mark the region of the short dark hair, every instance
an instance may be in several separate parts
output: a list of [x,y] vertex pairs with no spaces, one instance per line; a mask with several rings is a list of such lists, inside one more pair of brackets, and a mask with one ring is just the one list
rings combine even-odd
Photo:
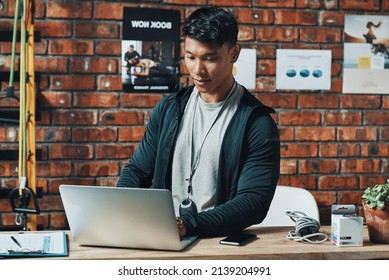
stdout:
[[196,40],[220,45],[227,43],[231,45],[235,45],[237,41],[238,31],[238,24],[236,19],[233,14],[218,7],[202,7],[193,12],[189,17],[185,19],[182,32],[184,37],[189,37]]

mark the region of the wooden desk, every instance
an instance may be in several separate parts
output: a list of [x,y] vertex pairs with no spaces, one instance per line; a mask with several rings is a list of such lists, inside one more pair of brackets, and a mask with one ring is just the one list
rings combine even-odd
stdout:
[[[329,240],[320,244],[313,244],[293,241],[286,239],[287,234],[290,228],[255,228],[247,231],[258,234],[259,239],[242,247],[235,246],[221,245],[219,243],[220,238],[216,238],[200,239],[188,248],[181,252],[112,248],[108,248],[81,246],[75,244],[69,235],[69,257],[65,259],[90,259],[99,260],[103,259],[118,260],[134,259],[138,260],[151,259],[156,259],[160,260],[165,259],[217,259],[221,260],[236,259],[252,259],[285,260],[289,259],[300,260],[307,260],[314,259],[318,260],[331,259],[351,260],[352,259],[389,259],[389,244],[381,244],[371,243],[368,239],[367,232],[367,228],[364,228],[364,245],[361,247],[339,247],[332,244]],[[330,234],[330,226],[321,227],[321,231]]]

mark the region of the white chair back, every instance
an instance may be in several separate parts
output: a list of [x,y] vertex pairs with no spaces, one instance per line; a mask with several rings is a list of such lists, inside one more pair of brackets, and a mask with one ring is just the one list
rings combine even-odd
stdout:
[[274,197],[271,204],[267,215],[263,222],[255,226],[264,227],[271,227],[294,226],[295,222],[291,218],[284,213],[287,211],[293,212],[298,211],[305,213],[309,217],[315,219],[320,223],[319,211],[316,200],[311,193],[307,190],[301,188],[285,186],[277,186]]

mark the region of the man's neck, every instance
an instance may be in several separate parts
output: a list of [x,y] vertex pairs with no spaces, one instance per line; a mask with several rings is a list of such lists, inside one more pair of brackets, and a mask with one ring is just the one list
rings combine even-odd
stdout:
[[208,93],[208,92],[205,93],[199,92],[199,95],[202,100],[207,103],[214,104],[214,103],[218,103],[226,99],[233,87],[235,83],[235,81],[233,78],[229,83],[228,81],[229,86],[222,89],[218,91]]

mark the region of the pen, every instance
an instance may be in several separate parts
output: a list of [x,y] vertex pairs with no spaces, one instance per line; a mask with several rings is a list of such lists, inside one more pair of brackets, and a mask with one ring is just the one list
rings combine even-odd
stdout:
[[13,236],[11,236],[11,238],[14,242],[15,243],[21,248],[22,248],[22,247],[15,237]]

